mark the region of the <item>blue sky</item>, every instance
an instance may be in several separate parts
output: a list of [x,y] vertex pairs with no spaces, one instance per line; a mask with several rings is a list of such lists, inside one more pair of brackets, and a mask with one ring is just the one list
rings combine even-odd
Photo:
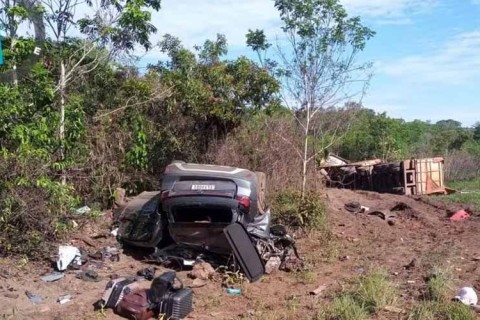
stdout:
[[[436,121],[443,119],[455,119],[470,127],[480,119],[480,0],[340,0],[350,14],[361,16],[365,24],[377,32],[359,59],[374,62],[374,75],[367,96],[363,99],[364,106],[380,112],[386,111],[390,116],[412,120],[416,119]],[[228,58],[234,58],[240,55],[255,56],[245,45],[245,35],[249,29],[264,29],[272,43],[281,33],[281,22],[272,0],[162,0],[162,10],[153,14],[153,22],[159,31],[151,39],[156,44],[166,32],[176,36],[188,47],[203,43],[207,39],[214,39],[217,33],[225,34],[229,44]],[[137,52],[141,56],[140,67],[166,58],[155,48],[147,53]],[[77,11],[78,18],[87,13],[86,9]]]
[[[480,119],[480,0],[342,0],[350,15],[360,15],[365,23],[377,32],[376,36],[369,42],[360,59],[374,62],[374,75],[367,95],[364,99],[364,105],[380,112],[386,111],[390,116],[399,117],[409,120],[418,119],[435,121],[452,118],[469,127]],[[177,36],[188,46],[201,43],[208,38],[213,39],[217,33],[224,33],[229,43],[229,58],[244,54],[251,55],[245,44],[245,35],[248,29],[265,29],[268,36],[272,39],[281,34],[279,17],[272,0],[163,0],[162,10],[154,15],[154,23],[158,29],[157,40],[166,32]],[[142,58],[142,64],[155,62],[162,56],[154,49]]]

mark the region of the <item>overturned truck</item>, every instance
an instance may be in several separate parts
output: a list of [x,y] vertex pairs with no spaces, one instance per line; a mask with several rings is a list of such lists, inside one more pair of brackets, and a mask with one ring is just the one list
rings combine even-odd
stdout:
[[335,155],[331,154],[320,163],[320,171],[326,178],[328,187],[333,187],[372,191],[383,193],[388,193],[410,195],[445,194],[450,190],[444,186],[444,159],[440,157],[419,159],[414,158],[402,161],[392,162],[387,163],[379,159],[368,160],[357,162],[350,162]]
[[[159,259],[176,256],[181,259],[195,259],[198,252],[203,257],[211,255],[228,257],[233,254],[240,265],[249,256],[257,256],[262,262],[262,267],[254,266],[258,261],[250,262],[250,266],[243,266],[243,272],[252,274],[259,273],[265,263],[274,258],[281,261],[288,261],[287,256],[296,253],[293,240],[287,235],[284,228],[277,226],[272,227],[270,211],[265,201],[265,186],[266,178],[264,173],[251,171],[246,169],[224,166],[186,163],[177,160],[166,167],[162,179],[161,190],[154,192],[143,192],[118,210],[119,230],[118,234],[119,240],[129,245],[154,248]],[[172,249],[181,247],[183,250]]]

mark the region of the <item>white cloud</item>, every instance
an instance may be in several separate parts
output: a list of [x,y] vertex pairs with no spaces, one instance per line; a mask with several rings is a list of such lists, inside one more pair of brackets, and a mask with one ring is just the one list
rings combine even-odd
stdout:
[[153,22],[158,29],[158,33],[155,37],[157,41],[164,33],[170,33],[178,37],[187,45],[191,46],[197,44],[201,44],[207,39],[215,38],[217,33],[222,33],[226,35],[228,43],[233,46],[245,46],[245,35],[249,29],[263,29],[271,36],[280,31],[280,23],[278,12],[274,7],[274,2],[271,0],[212,0],[208,1],[188,0],[179,1],[177,0],[162,0],[162,10],[153,14]]
[[[217,33],[222,33],[226,35],[230,48],[245,48],[245,35],[249,29],[264,29],[270,40],[281,34],[281,22],[273,0],[162,0],[162,7],[160,11],[152,13],[152,21],[159,31],[151,37],[153,43],[158,42],[164,33],[169,33],[180,38],[184,44],[190,47],[196,44],[201,44],[207,39],[214,39]],[[405,24],[411,22],[411,15],[430,8],[438,0],[341,0],[351,15],[360,15],[366,18],[372,19],[380,24]],[[82,7],[77,10],[76,17],[80,18],[91,10]],[[156,54],[153,52],[148,55]]]
[[408,56],[395,61],[385,61],[377,63],[378,73],[399,78],[414,83],[436,83],[456,85],[463,84],[480,78],[480,37],[480,29],[474,31],[461,33],[447,41],[435,50],[419,55]]
[[396,18],[403,17],[407,15],[421,13],[427,11],[436,5],[437,0],[343,0],[345,7],[354,13],[362,16],[379,17],[384,19],[388,17]]
[[[190,46],[197,44],[202,44],[204,40],[214,38],[218,32],[226,35],[230,48],[245,48],[245,35],[249,29],[264,29],[270,40],[281,34],[281,22],[273,0],[210,0],[206,1],[192,0],[162,0],[162,10],[153,14],[153,22],[158,29],[158,33],[152,37],[154,42],[158,42],[163,34],[170,33],[180,38],[185,45]],[[343,0],[342,2],[351,15],[359,15],[372,19],[380,24],[404,24],[411,23],[410,15],[425,11],[432,7],[438,0]],[[151,52],[149,56],[154,56],[156,52]]]

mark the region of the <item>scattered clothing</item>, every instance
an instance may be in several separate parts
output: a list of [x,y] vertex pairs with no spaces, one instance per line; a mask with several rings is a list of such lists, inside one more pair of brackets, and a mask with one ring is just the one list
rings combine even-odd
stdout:
[[102,277],[98,275],[95,271],[89,270],[90,271],[86,271],[77,273],[76,278],[79,279],[86,281],[93,282],[98,282],[102,280]]

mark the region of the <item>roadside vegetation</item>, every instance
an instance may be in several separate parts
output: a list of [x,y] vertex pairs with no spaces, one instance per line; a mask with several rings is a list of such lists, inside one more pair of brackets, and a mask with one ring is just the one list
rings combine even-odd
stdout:
[[316,315],[316,319],[321,320],[359,320],[368,319],[386,306],[393,306],[397,298],[397,290],[395,286],[389,279],[384,270],[376,269],[365,275],[361,276],[359,280],[348,290],[339,293],[330,304],[320,309]]
[[454,280],[452,268],[438,265],[433,265],[428,273],[426,277],[426,285],[423,297],[423,300],[415,303],[408,315],[408,320],[432,320],[437,319],[442,320],[463,319],[467,320],[476,319],[476,316],[470,307],[458,302],[452,301],[452,297],[454,293]]
[[[160,1],[138,1],[130,5],[123,1],[110,10],[117,16],[108,28],[98,26],[99,21],[87,18],[76,21],[68,18],[81,1],[74,1],[66,8],[53,8],[42,16],[40,8],[27,8],[0,0],[0,27],[8,32],[2,40],[4,63],[0,68],[0,197],[0,255],[25,254],[31,257],[62,237],[74,227],[71,209],[86,204],[93,208],[110,208],[116,188],[124,187],[129,195],[157,188],[163,168],[173,159],[238,166],[265,172],[270,199],[276,199],[276,220],[302,229],[327,230],[324,204],[309,193],[318,191],[324,185],[316,167],[326,152],[333,152],[352,161],[373,158],[395,160],[417,156],[444,156],[446,160],[446,177],[450,180],[464,180],[478,176],[480,168],[480,126],[465,128],[451,119],[435,123],[397,119],[376,112],[358,103],[355,96],[329,98],[332,92],[361,92],[369,83],[352,79],[369,79],[369,62],[361,60],[361,53],[375,33],[363,24],[359,17],[350,17],[338,1],[313,1],[306,8],[300,0],[279,0],[274,2],[284,26],[285,36],[296,41],[283,48],[283,58],[276,61],[272,45],[261,30],[249,30],[245,44],[258,54],[258,60],[245,57],[227,58],[229,40],[221,34],[190,49],[175,35],[165,34],[159,43],[151,43],[150,38],[157,31],[152,24],[150,12],[161,10]],[[31,62],[31,53],[37,44],[32,37],[21,37],[17,27],[28,19],[49,26],[48,19],[55,19],[64,30],[79,27],[77,38],[70,38],[64,33],[43,39],[41,55]],[[135,46],[162,52],[167,58],[140,70],[129,61]],[[322,63],[328,67],[322,77],[310,77]],[[461,201],[478,202],[473,195],[454,195]],[[289,93],[302,92],[306,95],[285,99]],[[325,12],[330,18],[325,20],[314,12]],[[347,83],[358,83],[361,88],[349,88]],[[362,70],[361,74],[349,73],[344,70]],[[338,28],[328,25],[327,21],[336,21]],[[296,102],[291,106],[285,105],[285,100]],[[308,93],[303,89],[322,88]],[[297,61],[309,61],[307,66]],[[332,58],[330,52],[340,55]]]
[[458,191],[453,194],[440,197],[445,201],[458,204],[473,210],[476,215],[480,214],[480,178],[477,177],[473,179],[458,181],[451,181],[447,182],[447,186]]

